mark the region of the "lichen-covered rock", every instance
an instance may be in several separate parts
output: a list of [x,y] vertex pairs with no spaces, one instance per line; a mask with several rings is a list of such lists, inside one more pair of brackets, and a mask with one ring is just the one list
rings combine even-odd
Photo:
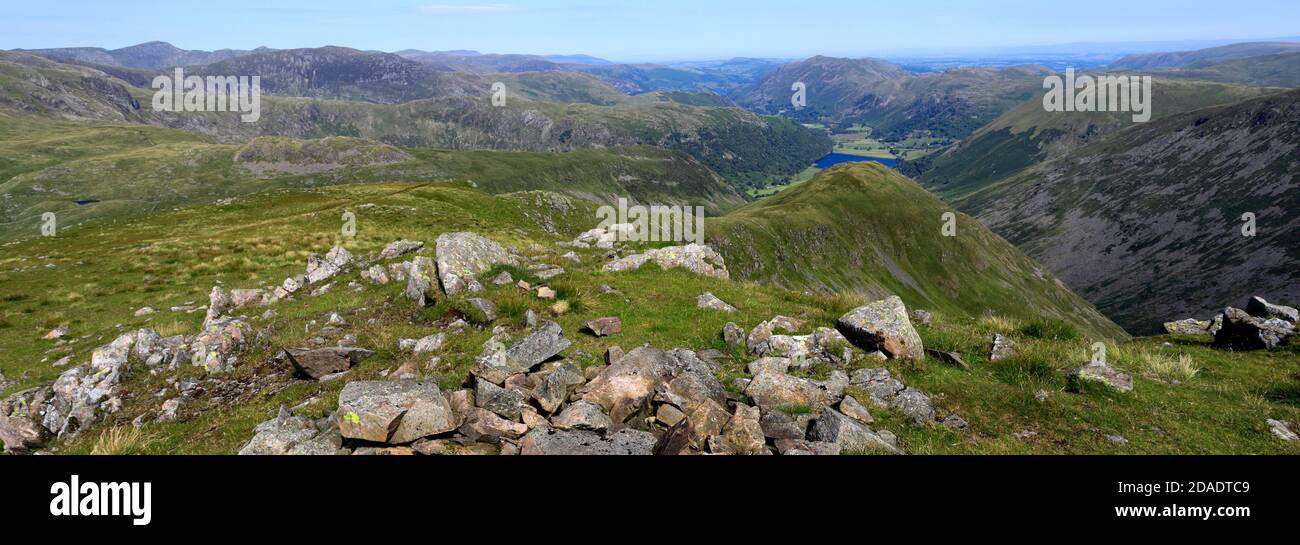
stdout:
[[420,306],[428,306],[434,303],[435,299],[436,271],[434,262],[429,257],[417,256],[412,260],[407,268],[407,285],[403,293],[404,297],[414,302]]
[[204,367],[210,373],[227,372],[233,370],[236,354],[246,348],[252,334],[252,328],[244,318],[227,316],[217,318],[206,324],[190,343],[189,351],[193,365]]
[[744,392],[765,410],[778,410],[784,407],[807,407],[817,410],[838,402],[836,391],[826,384],[773,371],[764,371],[755,376]]
[[644,253],[627,256],[610,262],[605,265],[604,270],[615,272],[629,271],[638,269],[647,262],[655,262],[663,269],[684,268],[696,274],[723,279],[729,278],[724,259],[721,255],[708,246],[692,243],[684,246],[674,246],[651,250]]
[[314,253],[309,255],[306,273],[306,283],[311,284],[318,284],[336,276],[347,269],[353,263],[353,256],[349,251],[340,246],[335,246],[323,257]]
[[1222,325],[1215,336],[1214,346],[1236,350],[1254,350],[1271,349],[1286,342],[1295,332],[1295,327],[1292,323],[1280,318],[1261,318],[1235,308],[1229,307],[1224,310]]
[[297,445],[307,442],[314,438],[318,433],[312,421],[306,418],[293,416],[282,406],[277,417],[258,424],[254,430],[254,436],[238,451],[238,455],[284,455]]
[[435,383],[420,381],[355,381],[348,383],[340,394],[337,415],[340,432],[343,437],[392,444],[408,443],[420,438],[450,431],[456,428],[456,419],[446,398],[442,395]]
[[585,328],[594,335],[599,337],[622,333],[621,320],[617,317],[601,317],[585,322]]
[[760,423],[760,408],[743,405],[737,405],[734,413],[725,428],[723,434],[733,453],[743,455],[769,454],[766,445],[764,431]]
[[577,364],[571,361],[565,361],[543,376],[537,386],[532,391],[532,396],[543,410],[548,414],[556,412],[577,388],[586,382],[583,373]]
[[1075,382],[1076,389],[1080,381],[1088,381],[1103,384],[1121,392],[1127,392],[1132,390],[1134,385],[1132,377],[1113,368],[1103,362],[1091,361],[1071,371],[1070,378]]
[[526,397],[524,393],[516,390],[506,389],[486,381],[477,381],[475,385],[474,398],[477,406],[488,410],[510,420],[520,420],[526,404]]
[[928,396],[918,390],[911,388],[906,388],[895,396],[891,404],[893,408],[900,410],[911,418],[916,424],[920,425],[935,420],[935,411]]
[[1163,323],[1164,330],[1169,334],[1174,335],[1201,336],[1214,336],[1210,331],[1212,322],[1208,320],[1199,320],[1191,318],[1181,320]]
[[919,336],[911,325],[906,308],[899,296],[892,297],[860,307],[846,314],[837,321],[837,328],[849,341],[867,351],[880,350],[891,358],[920,360],[924,358],[924,347]]
[[440,235],[435,244],[437,263],[437,269],[443,292],[450,296],[467,291],[481,291],[482,287],[476,279],[478,275],[483,274],[498,264],[519,265],[519,260],[498,243],[472,232],[458,232]]
[[510,375],[526,372],[536,365],[560,353],[570,345],[571,341],[564,337],[560,326],[552,321],[547,321],[534,332],[509,348],[488,352],[478,358],[472,372],[475,376],[500,385]]

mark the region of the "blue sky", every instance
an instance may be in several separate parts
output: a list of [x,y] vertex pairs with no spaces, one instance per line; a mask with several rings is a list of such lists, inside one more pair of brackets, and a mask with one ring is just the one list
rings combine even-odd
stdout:
[[1085,0],[1077,3],[1054,0],[782,0],[638,0],[430,0],[426,1],[368,0],[222,0],[203,2],[55,0],[42,2],[6,2],[0,22],[0,48],[99,46],[111,49],[150,40],[164,40],[186,49],[249,48],[263,45],[278,48],[336,45],[390,51],[409,48],[428,50],[471,49],[484,52],[554,54],[584,53],[622,61],[710,59],[744,56],[791,58],[819,54],[846,56],[879,55],[914,49],[959,51],[967,49],[1088,42],[1246,39],[1300,35],[1300,0]]

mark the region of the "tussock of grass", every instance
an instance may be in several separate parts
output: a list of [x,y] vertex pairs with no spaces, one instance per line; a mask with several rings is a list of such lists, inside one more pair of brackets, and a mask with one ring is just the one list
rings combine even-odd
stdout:
[[94,455],[132,455],[145,454],[152,445],[158,441],[156,437],[146,433],[139,428],[131,426],[120,426],[103,430],[97,437],[90,453]]

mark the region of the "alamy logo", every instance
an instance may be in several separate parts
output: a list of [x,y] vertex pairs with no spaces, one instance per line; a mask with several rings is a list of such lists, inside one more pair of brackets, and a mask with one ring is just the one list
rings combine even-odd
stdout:
[[792,91],[791,102],[792,106],[797,110],[806,107],[806,85],[802,82],[797,81],[792,84],[791,91]]
[[72,475],[69,482],[56,482],[51,485],[50,493],[54,496],[50,503],[50,513],[54,516],[133,516],[132,524],[138,526],[148,525],[151,521],[151,483],[103,483],[91,482],[81,483],[78,475]]
[[1151,76],[1102,75],[1095,77],[1087,75],[1076,76],[1073,68],[1067,68],[1064,79],[1054,74],[1043,79],[1043,88],[1048,90],[1043,99],[1043,107],[1048,112],[1133,112],[1132,122],[1145,122],[1151,119],[1152,80]]
[[260,120],[260,76],[185,76],[183,68],[177,67],[172,77],[159,75],[153,79],[151,87],[156,90],[152,102],[154,111],[181,112],[223,112],[234,111],[241,112],[241,121],[251,123]]
[[617,241],[626,242],[667,241],[704,243],[703,228],[704,210],[702,206],[629,205],[627,198],[619,198],[617,208],[607,205],[597,208],[597,215],[603,219],[597,227],[615,233]]

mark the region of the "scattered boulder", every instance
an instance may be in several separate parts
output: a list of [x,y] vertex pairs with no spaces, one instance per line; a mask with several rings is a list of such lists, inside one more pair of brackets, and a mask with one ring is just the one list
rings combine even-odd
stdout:
[[870,424],[874,423],[874,419],[865,406],[861,405],[853,396],[845,396],[838,406],[841,413],[864,424]]
[[436,271],[434,262],[430,258],[422,256],[417,256],[409,264],[407,286],[403,293],[405,297],[420,306],[428,306],[433,304],[435,300],[434,288]]
[[482,323],[489,323],[495,321],[497,317],[497,307],[495,303],[489,300],[480,298],[472,298],[465,301],[471,308],[480,315],[473,318]]
[[725,343],[730,346],[740,346],[746,344],[746,334],[743,329],[733,322],[729,322],[724,325],[722,332],[722,337]]
[[437,259],[437,269],[443,292],[450,296],[466,291],[482,291],[482,286],[476,281],[477,276],[486,272],[496,265],[519,265],[519,260],[498,243],[472,232],[459,232],[440,235],[434,245]]
[[526,372],[534,366],[558,354],[569,346],[572,342],[563,336],[560,326],[552,321],[547,321],[534,332],[510,348],[485,354],[478,359],[472,372],[476,376],[500,385],[508,376],[518,373]]
[[1261,318],[1236,308],[1228,307],[1223,312],[1223,322],[1215,337],[1214,346],[1236,350],[1250,350],[1271,349],[1286,342],[1295,331],[1295,325],[1281,318]]
[[621,320],[617,317],[602,317],[585,322],[585,329],[598,337],[611,335],[621,333]]
[[280,353],[280,357],[292,366],[296,374],[318,380],[325,376],[345,371],[374,353],[365,349],[349,347],[332,347],[316,349],[294,348],[286,348]]
[[390,243],[383,249],[379,255],[379,260],[387,260],[396,258],[411,252],[418,251],[424,247],[423,241],[412,241],[403,239]]
[[537,297],[541,299],[556,299],[557,294],[552,288],[545,286],[541,286],[537,288]]
[[1266,423],[1269,427],[1271,432],[1276,436],[1285,441],[1292,442],[1300,441],[1300,435],[1298,435],[1290,429],[1286,423],[1275,419],[1267,419]]
[[892,408],[898,409],[908,416],[918,425],[935,420],[935,411],[928,396],[918,390],[911,388],[906,388],[895,396],[891,404]]
[[61,325],[56,327],[43,336],[43,339],[48,340],[57,340],[69,334],[70,330],[66,325]]
[[627,428],[623,428],[604,436],[592,431],[578,430],[564,430],[548,427],[537,427],[528,432],[520,442],[520,454],[525,455],[650,455],[654,453],[657,440],[652,433]]
[[348,383],[340,394],[337,416],[340,432],[343,437],[392,444],[401,444],[456,429],[456,419],[446,398],[442,396],[436,384],[423,381],[354,381]]
[[913,309],[909,311],[909,318],[915,323],[928,326],[932,324],[933,317],[931,313],[925,310],[919,309]]
[[1199,320],[1192,318],[1163,323],[1164,330],[1171,335],[1202,336],[1214,336],[1210,331],[1213,322],[1206,320]]
[[292,416],[285,407],[281,406],[278,416],[257,425],[254,430],[254,436],[238,451],[238,455],[288,455],[291,449],[316,437],[318,433],[312,421],[303,417]]
[[412,352],[416,354],[421,354],[438,351],[446,341],[448,335],[444,332],[440,332],[423,337],[417,340],[413,340],[410,344]]
[[492,283],[499,286],[502,285],[508,285],[514,283],[514,279],[509,272],[504,271],[493,278]]
[[386,285],[392,281],[388,273],[388,269],[386,267],[379,265],[375,265],[359,274],[363,279],[367,280],[376,285]]
[[1294,325],[1300,322],[1300,312],[1295,308],[1282,305],[1272,304],[1260,297],[1256,296],[1251,298],[1245,310],[1251,315],[1259,318],[1268,319],[1279,319],[1290,323]]
[[764,431],[760,423],[760,408],[743,405],[737,405],[734,413],[724,429],[723,436],[733,453],[743,455],[768,454]]
[[1008,337],[994,333],[990,350],[989,360],[992,362],[1002,361],[1010,358],[1015,355],[1015,344],[1013,340]]
[[495,443],[503,438],[510,439],[517,439],[527,432],[528,428],[525,424],[510,421],[488,410],[476,407],[470,410],[463,424],[457,430],[473,441],[480,441],[484,440]]
[[583,400],[579,400],[566,406],[564,410],[550,420],[552,425],[561,430],[581,430],[604,431],[612,427],[613,422],[603,411],[599,404]]
[[340,246],[334,246],[323,258],[318,254],[313,253],[308,256],[308,262],[306,272],[306,283],[311,284],[318,284],[336,276],[348,268],[353,260],[352,253]]
[[610,262],[605,265],[604,270],[615,272],[629,271],[638,269],[647,262],[654,262],[664,269],[677,268],[684,268],[696,274],[724,279],[730,278],[723,256],[708,246],[692,243],[684,246],[674,246],[651,250],[641,254],[630,255]]
[[841,451],[858,452],[880,451],[897,454],[901,452],[893,442],[887,440],[864,424],[852,419],[833,409],[827,409],[813,423],[808,434],[808,439],[820,442],[832,443],[838,446]]
[[736,312],[736,308],[720,299],[710,292],[705,292],[697,297],[697,308],[715,310],[730,313]]
[[749,384],[745,391],[763,410],[778,410],[784,407],[797,406],[811,407],[815,410],[836,403],[839,399],[837,393],[825,384],[777,372],[768,371],[757,374]]
[[891,358],[920,360],[924,358],[924,349],[921,339],[912,326],[908,317],[906,308],[900,297],[892,296],[888,298],[860,307],[846,314],[837,321],[837,328],[852,343],[869,352],[879,350]]
[[1133,390],[1133,380],[1131,376],[1114,369],[1104,362],[1091,361],[1075,369],[1069,375],[1077,390],[1080,381],[1087,381],[1100,383],[1120,392],[1127,392]]

